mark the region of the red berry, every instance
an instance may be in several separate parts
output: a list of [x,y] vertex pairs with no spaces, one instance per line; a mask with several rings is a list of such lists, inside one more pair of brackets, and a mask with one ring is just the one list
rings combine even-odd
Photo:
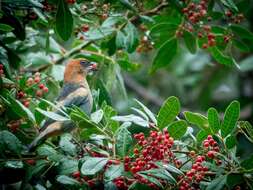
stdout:
[[26,101],[23,102],[23,104],[25,107],[29,107],[30,103],[30,102],[26,100]]
[[26,163],[30,165],[35,165],[36,163],[37,162],[33,159],[28,159],[30,160],[26,160]]
[[75,178],[79,178],[80,176],[80,171],[76,171],[72,173],[72,176]]
[[44,88],[44,84],[39,84],[39,88],[42,89]]
[[36,92],[36,96],[41,97],[42,97],[43,93],[43,91],[41,90],[37,90]]
[[137,155],[139,154],[139,151],[136,147],[134,150],[134,154]]
[[48,88],[46,87],[45,87],[41,90],[43,90],[43,92],[47,93],[48,92]]
[[0,64],[0,70],[4,69],[3,68],[3,64]]
[[203,49],[207,49],[208,47],[208,46],[205,42],[202,46]]
[[204,147],[207,147],[205,148],[209,147],[209,142],[204,142],[203,146],[204,144]]
[[3,69],[0,69],[0,75],[4,74],[4,73]]
[[210,159],[214,158],[215,155],[213,151],[208,151],[207,155]]
[[83,32],[85,32],[89,31],[89,25],[88,24],[84,24],[81,29],[82,29]]
[[35,84],[36,83],[39,83],[40,81],[40,77],[38,76],[37,75],[34,79]]
[[225,12],[226,16],[231,17],[232,16],[232,12],[229,10],[228,10]]

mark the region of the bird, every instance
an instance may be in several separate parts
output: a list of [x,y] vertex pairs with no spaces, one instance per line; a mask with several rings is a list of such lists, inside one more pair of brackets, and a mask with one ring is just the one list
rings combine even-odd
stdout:
[[[93,100],[88,82],[87,83],[86,76],[91,72],[97,70],[97,63],[88,60],[82,59],[73,59],[68,62],[65,67],[63,85],[58,97],[56,100],[57,104],[55,105],[60,108],[61,107],[72,108],[70,107],[77,106],[88,115],[90,115],[93,103]],[[52,119],[48,118],[43,125],[39,130],[39,134],[32,142],[28,147],[29,152],[34,150],[39,144],[43,142],[48,138],[54,136],[58,136],[67,132],[71,132],[75,128],[75,124],[71,121],[56,121]],[[59,111],[55,113],[60,113]]]

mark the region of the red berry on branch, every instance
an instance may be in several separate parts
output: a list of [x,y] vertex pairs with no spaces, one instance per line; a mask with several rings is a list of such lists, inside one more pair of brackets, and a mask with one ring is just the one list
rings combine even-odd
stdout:
[[37,75],[34,79],[35,84],[36,83],[39,83],[40,81],[40,77],[38,76]]
[[30,160],[26,160],[26,163],[30,165],[35,165],[36,163],[37,162],[33,159],[28,159]]
[[47,93],[49,91],[47,87],[45,87],[42,89],[44,93]]
[[23,102],[23,104],[25,107],[29,107],[30,103],[27,99],[26,101]]
[[81,28],[83,32],[85,32],[89,31],[89,25],[88,24],[84,24]]
[[42,97],[43,93],[43,91],[41,90],[37,90],[36,92],[36,96],[41,97]]
[[72,173],[72,176],[75,178],[80,178],[80,174],[81,176],[80,171],[76,171]]
[[39,88],[42,89],[45,87],[44,84],[39,84]]

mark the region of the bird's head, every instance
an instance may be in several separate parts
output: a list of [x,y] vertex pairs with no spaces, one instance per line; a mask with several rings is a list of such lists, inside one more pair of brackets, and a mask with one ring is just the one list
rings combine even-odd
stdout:
[[80,82],[80,80],[83,80],[90,72],[98,70],[97,69],[97,63],[89,61],[90,60],[82,59],[73,59],[68,62],[65,69],[64,78],[65,82]]

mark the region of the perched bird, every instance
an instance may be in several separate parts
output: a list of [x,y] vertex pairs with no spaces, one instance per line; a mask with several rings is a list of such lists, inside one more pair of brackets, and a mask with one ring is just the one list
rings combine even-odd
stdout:
[[[93,101],[89,86],[87,82],[86,77],[89,72],[97,70],[97,64],[83,59],[76,59],[68,62],[65,69],[64,76],[64,83],[61,91],[57,99],[57,108],[62,106],[67,107],[71,107],[74,105],[78,107],[82,110],[89,115],[91,111]],[[75,128],[75,124],[70,121],[56,121],[52,119],[48,119],[40,129],[39,134],[28,147],[29,151],[31,151],[35,149],[37,145],[44,141],[49,137],[59,135],[66,132],[69,132]],[[56,112],[59,113],[61,112]]]

